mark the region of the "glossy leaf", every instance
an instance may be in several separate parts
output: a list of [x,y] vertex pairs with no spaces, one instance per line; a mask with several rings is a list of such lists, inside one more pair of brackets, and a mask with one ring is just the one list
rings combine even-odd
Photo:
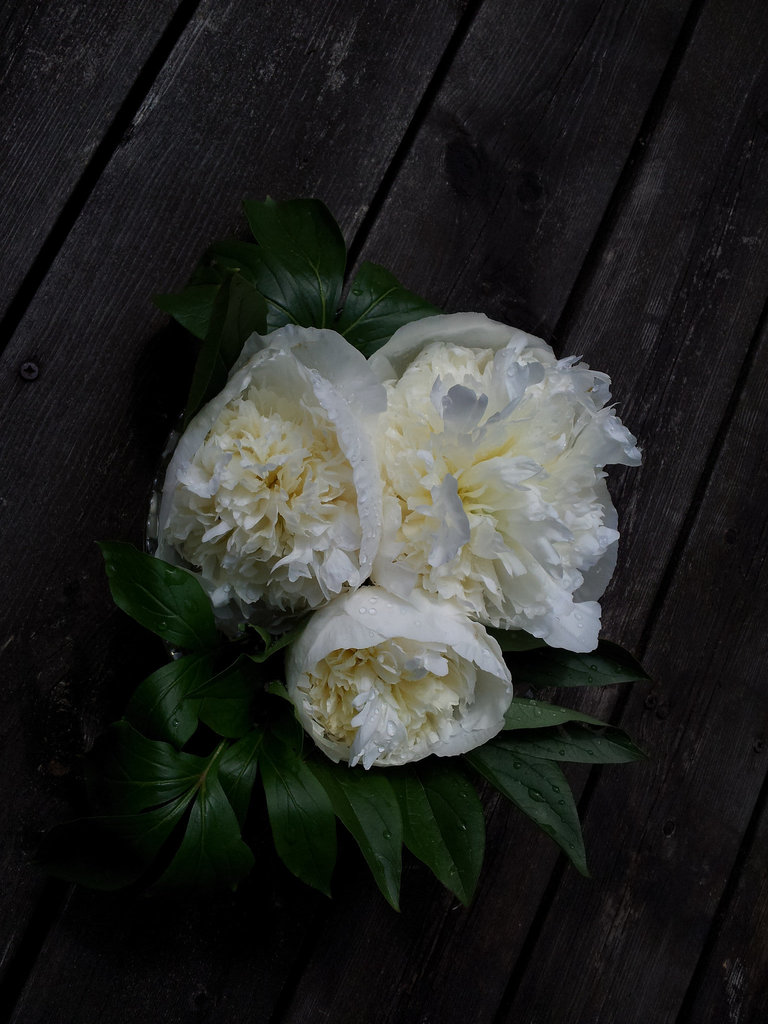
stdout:
[[113,891],[135,883],[145,873],[184,814],[188,800],[183,796],[157,808],[138,814],[83,818],[57,825],[45,835],[35,860],[48,873],[65,880],[103,891]]
[[196,712],[200,720],[221,736],[228,738],[238,738],[244,736],[254,727],[254,703],[260,688],[249,663],[244,656],[217,675],[207,680],[189,694],[190,698],[197,701]]
[[617,683],[647,680],[648,676],[633,656],[617,645],[601,640],[596,651],[588,653],[575,653],[555,648],[544,647],[521,654],[509,662],[515,687],[525,689],[530,686],[535,688],[552,687],[601,686]]
[[272,634],[267,630],[254,624],[249,624],[246,629],[249,635],[257,634],[264,647],[260,652],[249,652],[248,657],[257,664],[263,663],[293,642],[301,634],[307,622],[303,620],[297,627],[277,635]]
[[176,321],[202,341],[208,333],[215,303],[219,288],[219,283],[213,284],[189,284],[179,293],[154,296],[153,301],[158,308],[172,316]]
[[208,330],[199,352],[193,375],[185,416],[185,426],[203,404],[220,392],[226,383],[229,371],[239,357],[244,341],[255,332],[266,334],[267,326],[265,301],[259,291],[240,274],[232,273],[224,280],[216,296]]
[[367,357],[371,355],[387,341],[398,328],[412,321],[441,313],[439,309],[403,287],[389,271],[373,263],[364,262],[350,287],[344,307],[335,329]]
[[189,700],[189,695],[209,681],[214,672],[211,656],[203,654],[190,654],[164,665],[142,682],[132,696],[125,713],[126,718],[145,736],[173,743],[179,750],[191,738],[198,726],[199,701]]
[[214,770],[210,766],[197,785],[188,820],[181,843],[168,868],[160,879],[160,885],[216,885],[224,883],[232,887],[250,871],[254,862],[252,853],[241,837],[238,819]]
[[329,797],[335,814],[355,839],[383,895],[395,909],[399,909],[399,895],[402,865],[403,827],[399,804],[389,780],[383,773],[350,768],[343,764],[333,765],[329,760],[310,762],[309,766],[322,785]]
[[259,245],[259,263],[251,263],[258,289],[267,301],[270,330],[288,323],[320,328],[332,326],[340,300],[346,261],[346,247],[338,225],[323,203],[310,199],[301,199],[278,202],[268,198],[265,202],[245,201],[244,207],[251,231]]
[[[487,629],[488,634],[498,642],[502,652],[521,652],[546,647],[546,642],[522,630],[505,630],[492,628]],[[509,664],[517,666],[517,658]]]
[[464,756],[475,769],[512,802],[560,846],[580,873],[588,877],[585,851],[577,809],[569,786],[560,768],[551,761],[530,757],[508,749],[494,740]]
[[219,777],[221,784],[241,826],[244,826],[250,804],[252,790],[256,779],[258,767],[258,757],[263,737],[263,730],[259,728],[254,730],[234,744],[223,754],[219,763]]
[[501,734],[493,740],[497,746],[529,756],[552,760],[585,763],[625,763],[645,759],[645,755],[622,730],[612,727],[607,727],[599,731],[579,723],[569,723],[549,729],[522,730]]
[[173,645],[191,651],[207,651],[215,647],[219,640],[209,599],[196,578],[190,573],[137,550],[129,544],[121,542],[106,542],[99,545],[105,560],[106,570],[113,599],[119,607],[143,626]]
[[439,880],[467,906],[470,902],[476,886],[483,860],[485,837],[485,826],[482,808],[474,786],[457,763],[442,759],[437,763],[420,762],[404,770],[393,770],[390,779],[398,798],[403,818],[404,842],[414,855],[429,867]]
[[103,793],[103,798],[116,813],[126,815],[134,814],[179,798],[191,791],[207,768],[207,758],[175,750],[171,744],[146,738],[125,720],[113,724],[101,742],[98,757],[98,771],[92,774],[92,785]]
[[303,881],[330,896],[330,881],[336,855],[335,817],[329,798],[318,780],[303,760],[295,747],[288,744],[272,728],[264,735],[260,757],[261,774],[276,851],[290,871]]
[[504,729],[510,730],[521,729],[535,729],[551,727],[567,722],[582,722],[603,727],[607,724],[598,719],[577,711],[540,701],[524,698],[513,698],[505,714],[505,722]]
[[[112,807],[121,814],[103,820],[103,826],[121,839],[145,866],[156,856],[176,825],[183,826],[180,842],[160,883],[209,885],[234,884],[252,867],[252,855],[241,839],[237,813],[219,776],[222,762],[226,763],[226,785],[234,794],[240,812],[244,801],[243,781],[236,778],[241,757],[249,762],[251,751],[246,747],[237,751],[222,741],[208,757],[178,752],[168,743],[146,739],[125,721],[114,725],[108,737],[109,746],[103,759],[101,784]],[[250,763],[243,773],[246,779],[250,771]]]

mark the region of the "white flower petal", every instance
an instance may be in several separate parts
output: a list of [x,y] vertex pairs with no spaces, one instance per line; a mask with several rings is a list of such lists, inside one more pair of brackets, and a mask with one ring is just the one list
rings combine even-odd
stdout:
[[286,670],[287,687],[303,726],[330,758],[364,766],[404,764],[430,755],[451,756],[471,750],[499,733],[512,693],[511,680],[497,644],[478,623],[472,622],[453,603],[433,601],[417,590],[406,601],[379,587],[366,587],[339,597],[313,615],[304,631],[289,651]]
[[362,355],[334,332],[289,327],[263,338],[255,335],[246,344],[247,351],[222,392],[198,413],[180,440],[167,471],[159,515],[158,557],[194,567],[216,606],[217,618],[223,629],[234,629],[243,619],[272,623],[319,606],[346,589],[357,587],[369,576],[382,532],[381,479],[371,434],[387,396]]
[[616,564],[616,516],[604,482],[603,467],[610,462],[636,465],[641,458],[634,439],[605,402],[610,399],[609,380],[574,357],[558,361],[546,343],[472,313],[425,319],[400,330],[382,350],[377,372],[387,381],[388,407],[377,436],[384,481],[384,505],[398,504],[399,518],[389,514],[386,536],[374,564],[372,579],[403,594],[408,582],[439,598],[458,601],[462,608],[486,625],[526,629],[553,645],[577,651],[595,648],[601,611],[597,602]]

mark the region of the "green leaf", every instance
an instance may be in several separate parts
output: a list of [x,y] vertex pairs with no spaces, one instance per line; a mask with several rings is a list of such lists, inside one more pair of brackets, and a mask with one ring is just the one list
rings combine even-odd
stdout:
[[645,759],[647,755],[635,745],[628,735],[618,728],[608,727],[599,731],[582,724],[578,723],[558,726],[550,729],[522,730],[497,736],[494,741],[497,746],[529,756],[552,760],[585,763],[625,763]]
[[303,881],[330,896],[330,880],[336,857],[335,817],[329,798],[320,783],[294,747],[284,742],[273,728],[264,735],[260,757],[261,774],[275,847],[279,855],[290,871]]
[[199,702],[189,699],[189,694],[210,680],[213,673],[212,659],[209,655],[191,654],[173,661],[159,669],[142,682],[134,693],[126,709],[125,716],[137,729],[148,737],[173,743],[180,750],[197,729]]
[[268,630],[254,624],[248,624],[246,630],[249,635],[257,634],[264,646],[262,652],[251,652],[247,655],[252,661],[259,664],[264,662],[298,638],[305,628],[307,620],[305,619],[296,627],[286,632],[276,635],[271,634]]
[[252,868],[254,861],[252,853],[241,837],[238,819],[215,772],[210,768],[201,776],[182,841],[168,868],[160,879],[159,884],[182,886],[227,884],[234,887]]
[[141,735],[129,722],[121,721],[112,725],[102,741],[97,767],[92,767],[91,778],[92,786],[101,791],[111,810],[124,815],[134,814],[172,801],[192,791],[207,766],[206,758],[178,751],[168,743],[149,739]]
[[249,665],[246,657],[241,657],[217,676],[204,682],[195,690],[190,692],[190,697],[198,699],[197,712],[200,720],[221,736],[229,738],[238,738],[246,735],[252,729],[254,722],[254,702],[260,688],[252,672],[248,671]]
[[232,273],[224,280],[216,296],[208,329],[196,362],[185,414],[185,426],[202,405],[219,393],[226,384],[228,373],[238,358],[245,340],[253,333],[265,334],[267,330],[266,305],[260,292],[240,274]]
[[[489,627],[487,631],[499,644],[502,652],[517,652],[533,650],[547,646],[545,641],[535,637],[522,630],[505,630]],[[517,659],[513,659],[511,665],[517,666]]]
[[263,740],[263,729],[257,728],[234,744],[223,755],[219,764],[219,779],[229,801],[242,828],[245,824],[253,787],[257,776],[259,751]]
[[219,285],[220,284],[189,284],[179,293],[153,296],[153,303],[161,310],[169,314],[201,341],[205,338],[209,329]]
[[403,818],[404,842],[413,854],[430,868],[442,884],[450,890],[466,905],[471,901],[482,865],[485,840],[485,826],[482,808],[475,789],[460,767],[444,758],[438,765],[423,761],[405,770],[393,771],[389,777],[399,801]]
[[381,892],[394,909],[399,910],[399,896],[402,862],[403,825],[398,802],[392,787],[384,774],[349,767],[343,764],[335,765],[326,760],[308,763],[311,769],[322,785],[329,797],[335,814],[357,842]]
[[606,726],[604,722],[583,713],[543,702],[525,698],[513,698],[508,709],[505,713],[505,722],[504,729],[512,730],[517,729],[537,729],[560,725],[561,723],[577,721],[599,726]]
[[209,599],[197,579],[185,570],[138,551],[129,544],[120,542],[106,542],[99,545],[105,560],[106,570],[113,599],[119,607],[138,622],[171,644],[190,651],[206,651],[214,648],[219,640]]
[[368,357],[384,344],[398,328],[412,321],[441,313],[439,309],[403,287],[389,271],[373,263],[364,262],[350,287],[345,305],[335,329]]
[[208,757],[179,752],[167,743],[146,739],[125,721],[113,726],[108,737],[111,743],[103,759],[102,772],[98,781],[116,815],[101,819],[103,827],[132,852],[144,869],[156,856],[176,825],[184,825],[180,842],[159,884],[234,885],[253,865],[252,855],[241,839],[237,814],[218,775],[222,763],[228,754],[226,784],[234,794],[241,812],[244,798],[244,780],[236,777],[238,760],[246,751],[240,750],[234,756],[226,742],[221,742]]
[[568,783],[559,767],[551,761],[528,757],[517,751],[509,750],[495,741],[491,741],[464,756],[475,769],[531,819],[560,846],[580,873],[588,877],[585,851],[577,809]]
[[346,247],[338,225],[323,203],[310,199],[301,199],[278,202],[268,198],[265,202],[245,201],[244,208],[251,230],[259,245],[259,263],[253,262],[251,268],[258,288],[268,303],[268,322],[271,329],[290,323],[319,328],[332,326],[340,300],[346,261]]
[[649,677],[631,654],[613,643],[601,640],[596,651],[588,653],[575,653],[555,648],[545,647],[522,654],[509,661],[515,686],[524,690],[530,686],[535,688],[552,687],[601,686],[617,683],[645,680]]
[[34,862],[56,877],[102,891],[114,891],[138,881],[167,840],[183,815],[187,802],[185,796],[157,808],[139,814],[81,818],[56,826],[45,835]]

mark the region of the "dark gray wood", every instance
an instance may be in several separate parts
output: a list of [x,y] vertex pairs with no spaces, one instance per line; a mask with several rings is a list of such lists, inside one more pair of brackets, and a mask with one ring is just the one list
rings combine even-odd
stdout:
[[[721,1021],[737,1020],[746,1024],[762,1022],[768,1002],[768,954],[765,938],[768,927],[768,864],[765,857],[768,844],[768,816],[765,812],[765,793],[763,793],[763,814],[758,819],[758,827],[750,839],[746,860],[738,874],[734,891],[716,918],[713,927],[713,942],[692,981],[693,985],[689,991],[690,1001],[686,1006],[678,1024],[717,1024]],[[765,748],[766,724],[764,719],[756,723],[753,754],[761,754]]]
[[[151,306],[150,295],[180,286],[208,242],[243,228],[242,197],[316,195],[328,201],[349,237],[364,213],[460,16],[462,5],[400,3],[385,10],[348,3],[201,4],[110,163],[0,361],[0,379],[4,391],[2,468],[5,532],[2,554],[2,602],[5,611],[3,761],[8,796],[1,854],[6,896],[2,940],[7,962],[23,935],[43,879],[22,861],[36,831],[67,813],[68,779],[78,756],[107,718],[119,714],[127,691],[163,655],[110,608],[95,539],[141,538],[144,513],[162,445],[187,382],[189,361],[174,333],[157,334],[165,319]],[[36,380],[21,379],[19,366],[30,359],[40,368]],[[155,992],[147,992],[147,1020],[155,1019]],[[71,996],[92,1019],[79,991]],[[66,954],[60,967],[72,981]],[[55,971],[42,970],[55,989]],[[396,16],[400,31],[388,31]]]
[[[616,363],[640,370],[621,407],[647,444],[639,482],[627,480],[621,492],[628,530],[623,591],[611,618],[625,637],[640,638],[644,621],[635,612],[653,613],[645,661],[657,685],[646,705],[642,692],[634,690],[621,722],[652,753],[649,765],[625,773],[604,772],[589,809],[586,833],[597,883],[589,886],[567,873],[531,955],[531,965],[502,1019],[514,1022],[523,1013],[569,1020],[675,1021],[765,776],[765,757],[754,754],[755,723],[765,720],[764,688],[754,669],[765,659],[765,599],[758,578],[764,550],[764,424],[754,418],[764,399],[764,379],[746,362],[768,291],[766,160],[768,139],[758,116],[764,100],[768,13],[762,8],[748,12],[723,2],[707,4],[633,186],[609,236],[589,289],[572,324],[573,337],[601,337],[616,348]],[[725,449],[713,472],[708,454],[716,427],[730,424],[732,394],[744,387],[744,405],[728,431]],[[638,357],[627,362],[619,326],[637,324]],[[539,977],[565,971],[570,980],[554,997],[541,989]],[[658,560],[672,554],[671,574],[659,596]],[[604,296],[610,334],[596,312],[594,296]]]
[[[635,170],[626,177],[597,243],[598,249],[577,288],[558,338],[563,352],[583,352],[591,364],[612,372],[623,417],[638,433],[648,452],[642,472],[629,471],[616,491],[623,514],[624,544],[620,569],[607,600],[608,636],[637,646],[701,477],[759,317],[766,289],[764,144],[758,119],[766,22],[762,10],[738,11],[728,4],[709,4],[664,105],[658,111]],[[417,953],[407,941],[407,923],[392,929],[400,941],[382,942],[383,952],[361,972],[355,964],[339,984],[329,966],[342,957],[352,905],[334,915],[301,982],[287,1019],[296,1022],[321,1010],[343,1021],[350,1006],[371,1020],[490,1020],[519,954],[530,955],[525,938],[543,894],[553,858],[505,808],[495,811],[489,832],[498,864],[488,865],[475,905],[469,913],[454,908],[447,919],[428,919]],[[525,996],[515,1003],[509,1020],[526,1020],[535,1006],[541,1021],[588,1019],[597,993],[593,991],[573,1016],[564,1004],[544,1012],[553,985],[564,975],[585,974],[580,958],[596,961],[601,922],[582,935],[578,914],[591,899],[600,908],[595,889],[568,871],[565,876],[576,894],[566,928],[547,917],[546,969],[542,970],[534,945]],[[625,805],[631,821],[649,783],[646,768],[613,768],[606,772],[615,804]],[[602,806],[587,846],[622,859],[631,847],[624,832],[613,832],[613,807]],[[410,196],[407,165],[392,192],[391,211],[385,206],[381,231],[414,273],[418,270],[413,245],[397,244],[397,196]],[[541,280],[551,296],[564,259],[553,236],[541,235]],[[604,1020],[656,1020],[653,1013],[633,1017],[630,1004],[606,1008]],[[438,218],[427,210],[418,215],[421,229],[429,220],[432,242],[439,225],[456,225],[462,214]],[[378,914],[371,905],[354,910],[362,932],[373,932]],[[502,215],[490,232],[500,253],[500,239],[517,237]],[[554,323],[565,303],[565,294],[548,317],[541,306],[531,324]],[[613,693],[588,705],[598,713],[611,714]],[[433,127],[422,145],[436,155],[440,130]],[[575,219],[561,237],[562,248],[574,245]],[[449,261],[461,246],[455,236],[442,245]],[[669,890],[646,912],[661,911],[672,898]],[[402,994],[384,1000],[394,974]],[[662,678],[673,688],[676,671],[667,667]],[[688,650],[683,628],[678,643],[680,657]],[[574,936],[581,938],[580,957],[570,951]],[[466,304],[486,308],[475,291]],[[580,107],[581,126],[589,136],[586,112]],[[462,286],[478,290],[477,278]],[[641,708],[647,691],[637,688]],[[439,197],[446,208],[448,188]],[[592,193],[603,180],[596,174]],[[475,248],[487,245],[484,233]],[[432,264],[423,273],[438,275]],[[634,717],[626,727],[638,731]]]
[[[700,507],[670,592],[662,607],[648,650],[647,665],[657,681],[653,703],[634,692],[621,722],[651,753],[650,763],[621,778],[613,771],[601,779],[588,813],[586,832],[595,879],[589,883],[567,876],[532,955],[531,968],[503,1020],[518,1021],[522,1012],[540,1020],[545,1010],[564,1020],[675,1022],[765,778],[768,764],[764,743],[766,703],[763,671],[768,648],[765,634],[767,542],[764,509],[768,470],[763,454],[768,438],[766,356],[766,333]],[[746,942],[737,972],[750,977],[749,1012],[720,1016],[702,1002],[690,1021],[762,1021],[765,1008],[755,999],[761,991],[764,935],[750,933],[735,904],[728,913],[732,925]],[[559,970],[569,979],[555,994],[541,990],[540,976],[552,977]],[[710,961],[710,993],[722,973],[722,961]],[[610,827],[611,843],[601,839]],[[752,942],[758,957],[751,960]]]
[[178,9],[185,6],[180,0],[140,0],[136,2],[42,3],[27,0],[5,4],[0,14],[0,194],[4,198],[0,207],[0,318],[23,281],[143,67]]
[[[0,415],[4,542],[0,547],[0,586],[6,622],[0,740],[8,822],[0,838],[4,883],[3,964],[31,974],[7,979],[5,1009],[20,988],[15,1024],[179,1021],[488,1022],[646,1024],[682,1017],[680,1023],[759,1020],[765,954],[752,931],[765,918],[761,831],[738,853],[765,779],[765,704],[756,667],[763,655],[764,515],[766,500],[764,347],[750,351],[768,285],[765,92],[768,15],[758,0],[657,0],[621,5],[596,0],[394,4],[366,5],[355,0],[221,5],[209,0],[198,7],[89,197],[0,362],[6,400]],[[150,293],[179,286],[207,242],[243,227],[239,198],[269,194],[324,197],[349,235],[361,226],[362,255],[390,266],[409,286],[450,309],[475,308],[553,338],[562,353],[578,352],[612,375],[622,414],[646,449],[644,469],[614,476],[624,535],[621,566],[606,602],[609,635],[646,651],[657,685],[631,690],[621,721],[654,753],[648,765],[608,768],[586,784],[587,843],[595,879],[584,882],[557,860],[555,848],[503,802],[488,798],[489,848],[476,901],[465,911],[418,865],[408,862],[400,916],[387,909],[350,845],[343,844],[332,904],[293,881],[277,863],[264,836],[259,875],[231,896],[176,902],[51,888],[22,859],[37,830],[72,807],[72,776],[79,754],[162,652],[109,605],[93,539],[140,537],[147,493],[174,404],[184,391],[182,342],[147,303]],[[606,691],[583,702],[598,714],[620,713],[615,693]],[[40,368],[35,380],[19,378],[19,364],[33,358]]]

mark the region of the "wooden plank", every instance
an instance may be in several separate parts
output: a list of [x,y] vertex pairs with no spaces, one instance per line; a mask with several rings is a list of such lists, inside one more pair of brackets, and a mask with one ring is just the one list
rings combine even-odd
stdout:
[[[501,8],[485,7],[471,32],[374,229],[364,254],[376,260],[391,250],[397,270],[433,299],[454,308],[479,308],[533,329],[557,322],[575,280],[578,251],[585,257],[618,176],[616,138],[604,139],[605,150],[594,149],[606,111],[625,103],[621,117],[614,113],[618,134],[631,144],[631,103],[637,100],[638,81],[623,95],[615,83],[611,94],[604,94],[605,75],[614,83],[631,81],[620,70],[625,45],[632,68],[639,59],[639,37],[656,46],[660,32],[657,12],[631,10],[632,25],[616,25],[617,8],[606,6],[584,42],[584,7],[559,29],[571,37],[551,36],[553,9],[527,22],[519,8],[511,17],[517,33],[504,46],[499,42],[505,15]],[[384,920],[375,894],[363,901],[357,883],[340,895],[284,1020],[296,1022],[322,1014],[333,1020],[348,1021],[354,1014],[371,1021],[419,1020],[482,1021],[492,1019],[534,917],[556,858],[552,845],[507,807],[495,805],[490,826],[489,854],[473,908],[466,912],[446,899],[429,913],[420,900],[395,920]],[[518,250],[509,240],[514,238],[530,261],[522,276],[537,293],[522,310],[508,306],[500,276],[492,288],[476,268],[493,265],[514,267]],[[539,174],[535,160],[555,150],[560,155],[547,162],[547,203],[533,211],[526,209],[508,181],[520,182],[523,173]],[[483,160],[466,161],[469,179],[461,188],[449,169],[429,186],[429,173],[461,139],[472,139]],[[581,351],[598,367],[615,333],[607,322],[601,339],[565,345],[565,351]],[[362,943],[377,944],[377,955],[361,962],[345,959],[351,918]],[[562,68],[538,65],[543,82],[562,81],[562,93],[545,89],[542,79],[529,81],[535,59],[544,49],[562,59]],[[504,146],[500,153],[485,142],[488,126],[503,108],[509,137],[498,130],[493,142]],[[510,56],[509,64],[484,62],[492,35]],[[414,237],[441,258],[421,261]],[[595,53],[603,53],[609,38],[615,40],[611,56],[595,67]],[[582,160],[576,159],[575,139],[582,136],[587,149]],[[662,70],[656,65],[657,80],[646,79],[646,106]],[[522,97],[517,105],[505,98],[501,82],[506,74],[509,96]],[[634,108],[635,131],[646,111],[644,106]],[[623,391],[623,370],[616,370],[617,390]],[[485,200],[494,213],[478,216]],[[627,343],[623,360],[637,359]],[[675,37],[667,35],[667,58]],[[614,352],[614,369],[623,365]],[[611,179],[605,167],[616,169]]]
[[[768,929],[768,868],[765,852],[768,847],[768,816],[763,798],[762,809],[747,857],[739,874],[732,897],[722,909],[715,922],[718,927],[713,944],[695,976],[695,985],[684,1005],[679,1024],[718,1024],[722,1021],[746,1023],[763,1021],[768,1003],[768,951],[765,940]],[[768,724],[764,720],[756,723],[753,751],[760,755],[765,747]]]
[[0,257],[0,319],[28,273],[77,184],[134,85],[137,76],[171,24],[174,13],[191,6],[179,0],[139,0],[128,5],[111,0],[73,4],[45,4],[24,0],[6,6],[0,17],[0,109],[4,110],[0,131],[0,195],[0,236],[4,241]]
[[[588,309],[589,298],[604,295],[612,337],[626,335],[634,322],[642,326],[626,416],[649,439],[641,486],[625,505],[630,531],[622,598],[612,619],[627,637],[640,637],[643,624],[631,622],[635,608],[655,612],[645,661],[658,686],[646,706],[641,692],[633,693],[621,723],[652,752],[652,762],[642,770],[604,773],[589,809],[587,832],[597,884],[581,883],[569,873],[550,908],[540,939],[527,950],[531,964],[500,1018],[509,1021],[550,1013],[557,1019],[673,1021],[681,1005],[765,774],[765,760],[753,751],[755,721],[763,722],[766,702],[754,672],[765,652],[760,575],[765,552],[764,510],[768,484],[762,464],[766,422],[757,418],[765,388],[764,373],[745,369],[745,355],[758,324],[768,284],[765,238],[768,231],[767,140],[758,116],[764,96],[768,11],[713,2],[707,6],[626,204],[616,218],[588,293],[573,317],[574,337],[606,329]],[[730,415],[729,397],[747,388],[710,486],[703,488],[711,468],[707,458],[713,424]],[[682,555],[674,560],[667,599],[654,610],[660,552],[668,555],[681,531],[684,540],[693,522],[685,514],[686,495],[697,520]],[[541,979],[565,973],[570,980],[553,994],[542,991]]]
[[[663,605],[648,650],[648,665],[658,684],[658,704],[650,708],[634,693],[622,722],[651,753],[651,762],[627,778],[602,777],[589,810],[586,839],[593,852],[594,882],[566,877],[532,955],[531,966],[502,1020],[539,1019],[545,1010],[559,1020],[675,1021],[766,776],[768,753],[760,741],[766,726],[765,686],[761,669],[768,654],[766,635],[768,544],[764,510],[768,492],[768,464],[763,456],[768,439],[768,333],[765,329],[751,372],[684,552],[675,583]],[[545,993],[539,980],[558,974],[569,982]],[[743,1019],[702,1013],[691,1021]],[[753,1000],[764,981],[752,975]],[[738,933],[748,922],[730,917]],[[750,959],[740,960],[742,970],[753,969]],[[764,936],[755,935],[756,950],[764,946]]]
[[[651,135],[637,155],[637,167],[626,178],[599,243],[598,259],[583,278],[561,328],[564,352],[583,352],[591,364],[612,372],[623,418],[638,431],[648,450],[644,470],[626,473],[626,486],[617,488],[625,537],[622,564],[607,600],[609,636],[637,645],[702,474],[719,424],[725,413],[760,313],[768,276],[765,248],[765,140],[757,120],[765,44],[765,10],[757,4],[749,10],[724,3],[710,3]],[[286,1019],[293,1022],[321,1011],[343,1021],[346,1004],[371,1021],[395,1021],[409,1014],[442,1021],[490,1020],[519,955],[528,956],[527,931],[536,918],[553,857],[502,809],[490,822],[490,843],[498,862],[490,864],[474,908],[428,919],[420,945],[407,944],[407,923],[394,930],[398,936],[360,976],[351,967],[342,984],[328,992],[330,963],[341,961],[351,916],[362,933],[372,932],[380,916],[373,904],[347,903],[318,938],[318,946]],[[416,233],[444,255],[449,270],[463,230],[476,267],[509,257],[509,238],[528,240],[523,219],[499,205],[499,225],[490,229],[491,244],[463,211],[466,194],[451,202],[447,183],[436,182],[442,213],[428,201],[418,153],[420,145],[436,156],[454,124],[437,98],[442,120],[432,119],[414,149],[414,186],[408,162],[372,235],[375,259],[388,245],[398,252],[400,273],[418,274],[413,243],[403,238],[396,220],[408,211]],[[508,1019],[591,1020],[591,1003],[585,996],[580,1017],[545,1010],[534,998],[547,999],[568,963],[568,976],[582,973],[581,961],[568,947],[579,939],[580,957],[591,963],[599,960],[600,922],[582,933],[577,910],[594,898],[594,888],[566,872],[575,895],[566,926],[547,920],[547,940],[534,947],[529,986]],[[555,284],[566,265],[578,222],[560,209],[561,234],[532,231],[530,246],[541,240],[539,279],[553,310],[531,301],[529,326],[555,323],[566,303],[567,287],[555,302]],[[614,768],[606,772],[615,804],[627,804],[627,816],[642,814],[647,769]],[[624,857],[632,848],[625,831],[607,827],[607,836],[594,827],[587,846],[594,855]],[[480,276],[451,290],[467,288],[465,307],[486,309]],[[469,90],[455,102],[459,111],[482,105]],[[579,128],[592,140],[584,103],[578,106]],[[596,713],[610,713],[614,694],[603,694]],[[424,288],[438,274],[432,262],[421,270]],[[635,1020],[610,1006],[604,1020]],[[385,1000],[385,991],[402,987],[403,995]],[[478,185],[473,210],[478,211],[483,193]],[[496,166],[486,147],[484,167]],[[665,715],[667,696],[659,702],[658,715]]]
[[[152,476],[188,376],[177,333],[158,332],[165,319],[150,304],[150,295],[180,286],[208,242],[242,228],[241,197],[318,195],[332,207],[349,238],[360,221],[460,18],[463,5],[430,0],[415,7],[403,0],[383,8],[345,0],[219,4],[210,0],[199,7],[105,172],[0,361],[3,391],[1,468],[5,530],[0,573],[5,622],[3,638],[6,712],[0,724],[9,827],[2,833],[0,856],[7,894],[0,946],[10,964],[43,881],[23,862],[27,833],[63,817],[72,766],[107,718],[119,714],[128,691],[161,653],[110,608],[94,539],[141,537]],[[118,963],[120,943],[138,942],[146,923],[142,905],[124,907],[121,928],[115,933],[110,905],[78,896],[67,908],[55,964],[42,965],[21,1012],[33,1016],[65,979],[73,1014],[62,1008],[62,1018],[94,1020],[104,992],[93,991],[90,1004],[73,980],[72,962],[79,961],[79,985],[89,986],[88,948],[76,955],[79,928],[100,930],[95,907],[101,907],[102,955]],[[248,985],[273,993],[290,965],[286,959],[282,974],[267,964],[248,975]],[[158,986],[149,975],[133,1020],[156,1020]],[[18,366],[30,359],[40,368],[35,380],[21,379]],[[198,978],[198,965],[175,978],[180,992]],[[296,939],[296,922],[286,920],[286,934]],[[169,943],[167,974],[176,962]]]

